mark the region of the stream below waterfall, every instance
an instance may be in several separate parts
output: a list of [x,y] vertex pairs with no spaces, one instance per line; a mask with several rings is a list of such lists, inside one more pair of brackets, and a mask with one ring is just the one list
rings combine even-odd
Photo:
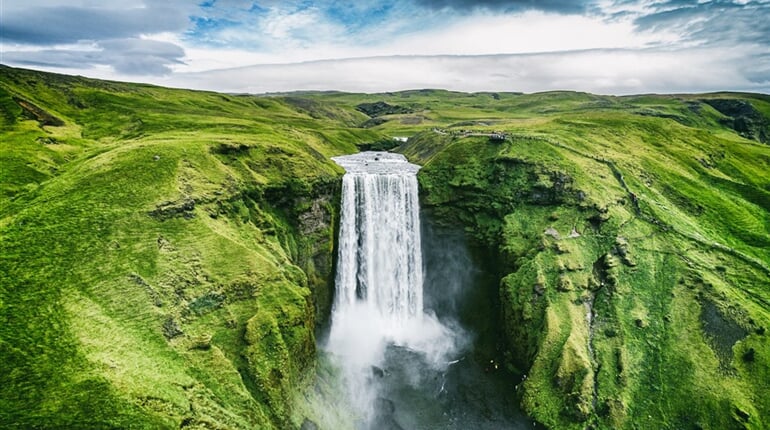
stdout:
[[333,159],[346,170],[343,182],[335,296],[328,335],[322,347],[339,370],[344,402],[350,409],[353,425],[360,430],[437,429],[534,429],[531,422],[518,409],[514,388],[520,379],[502,370],[495,278],[487,275],[473,262],[461,231],[439,228],[420,214],[416,173],[420,167],[409,163],[402,155],[382,152],[365,152]]

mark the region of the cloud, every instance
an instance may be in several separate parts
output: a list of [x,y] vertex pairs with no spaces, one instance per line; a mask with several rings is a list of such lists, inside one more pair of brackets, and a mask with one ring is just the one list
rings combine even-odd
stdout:
[[10,51],[3,54],[5,61],[21,65],[49,67],[71,69],[89,69],[99,66],[111,66],[118,73],[129,75],[166,75],[171,73],[170,65],[181,64],[184,56],[184,50],[175,44],[159,41],[128,38],[130,39],[115,39],[102,41],[89,49],[48,49],[32,51]]
[[530,53],[615,48],[637,48],[662,43],[674,36],[661,32],[654,34],[637,34],[630,22],[607,22],[597,18],[569,15],[554,15],[533,11],[523,13],[514,15],[468,17],[441,28],[395,38],[397,44],[405,46],[400,52],[411,54],[459,54]]
[[100,44],[107,59],[114,58],[106,63],[111,65],[120,73],[144,75],[164,75],[172,72],[168,65],[181,64],[184,56],[184,50],[175,44],[151,40],[133,39],[106,40]]
[[265,1],[244,3],[237,1],[224,2],[220,0],[207,4],[192,16],[192,25],[185,34],[185,41],[198,46],[237,47],[265,52],[278,52],[330,43],[347,44],[363,43],[368,40],[388,38],[406,26],[416,22],[426,23],[426,15],[414,16],[414,4],[409,0],[395,0],[388,2],[379,2],[370,0],[358,1]]
[[497,11],[504,11],[508,12],[526,10],[537,10],[567,14],[571,14],[584,12],[595,2],[588,0],[482,0],[416,0],[416,4],[433,9],[445,9],[449,8],[462,11],[482,9]]
[[744,2],[734,1],[714,1],[700,2],[681,0],[654,4],[655,11],[636,18],[635,23],[640,31],[654,32],[662,30],[674,31],[680,34],[683,40],[692,43],[706,45],[732,45],[746,43],[761,44],[767,46],[767,42],[770,38],[770,19],[762,19],[770,16],[770,3],[755,1]]
[[[390,27],[386,24],[371,27],[365,34],[347,34],[351,31],[324,21],[318,9],[310,9],[284,14],[273,11],[266,12],[271,18],[266,28],[258,27],[259,31],[250,31],[244,27],[218,29],[218,40],[234,41],[223,44],[228,47],[239,47],[244,51],[258,51],[263,54],[258,63],[285,63],[326,59],[400,55],[469,55],[511,53],[524,53],[613,48],[636,48],[667,43],[677,36],[661,32],[637,34],[631,21],[607,21],[599,18],[574,15],[557,15],[536,11],[530,11],[514,14],[473,14],[452,17],[435,26],[417,24],[407,20]],[[188,49],[192,62],[205,61],[206,52]],[[251,50],[255,44],[261,44],[259,49]],[[248,41],[245,46],[238,42]]]
[[698,49],[681,51],[637,50],[594,50],[537,54],[466,56],[402,56],[323,61],[278,65],[265,65],[174,76],[174,85],[229,92],[257,93],[302,90],[338,90],[358,92],[376,92],[423,88],[442,88],[461,91],[519,91],[530,92],[566,89],[608,94],[695,92],[726,90],[769,91],[770,74],[755,76],[745,73],[747,62],[745,53],[721,49]]
[[7,10],[3,19],[3,37],[9,41],[26,44],[41,45],[68,44],[86,40],[99,40],[130,37],[167,31],[182,31],[188,23],[188,17],[178,9],[165,6],[122,8],[109,8],[105,7],[93,8],[62,6],[53,7],[37,7]]
[[3,35],[2,61],[14,64],[62,69],[87,70],[108,66],[121,75],[165,75],[171,73],[172,66],[181,64],[185,54],[184,49],[177,43],[151,39],[162,32],[179,33],[189,25],[189,3],[182,0],[135,0],[131,1],[105,0],[97,2],[90,0],[27,0],[3,7]]

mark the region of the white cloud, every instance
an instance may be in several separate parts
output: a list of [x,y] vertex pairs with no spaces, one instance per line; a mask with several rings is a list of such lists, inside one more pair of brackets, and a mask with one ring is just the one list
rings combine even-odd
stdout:
[[296,38],[297,33],[306,33],[306,29],[316,23],[323,23],[324,20],[317,10],[313,8],[295,12],[286,12],[278,10],[273,11],[264,19],[264,23],[261,27],[264,36],[280,40],[288,40]]
[[617,21],[609,22],[599,18],[570,15],[547,14],[540,12],[529,12],[518,15],[480,15],[468,17],[450,26],[432,31],[408,36],[397,40],[397,46],[392,46],[404,54],[461,54],[465,55],[505,53],[529,53],[610,48],[637,48],[652,44],[667,43],[676,39],[675,35],[663,32],[655,34],[637,34],[631,21]]
[[443,88],[462,91],[519,91],[530,92],[565,89],[610,94],[625,94],[651,92],[696,92],[731,89],[738,90],[768,91],[768,83],[753,83],[744,73],[745,68],[744,53],[712,49],[681,51],[629,50],[597,50],[563,53],[479,56],[416,56],[365,58],[277,65],[266,65],[198,73],[178,74],[171,80],[156,80],[157,83],[230,92],[245,92],[256,93],[301,90],[338,90],[360,92],[375,92],[422,88]]
[[[218,36],[222,41],[249,41],[262,44],[260,50],[224,48],[210,49],[176,39],[175,43],[183,45],[188,54],[189,69],[178,67],[178,71],[201,71],[200,63],[217,64],[221,67],[234,67],[249,64],[274,64],[333,59],[401,55],[472,55],[510,53],[534,53],[593,49],[632,48],[674,43],[676,35],[665,32],[638,34],[630,20],[610,22],[597,18],[528,12],[517,15],[476,14],[448,20],[445,26],[417,31],[399,33],[362,43],[355,37],[343,38],[344,29],[322,20],[317,10],[308,9],[294,13],[273,11],[264,28],[230,28],[219,31]],[[312,22],[312,32],[306,29]],[[387,27],[382,33],[390,34]]]

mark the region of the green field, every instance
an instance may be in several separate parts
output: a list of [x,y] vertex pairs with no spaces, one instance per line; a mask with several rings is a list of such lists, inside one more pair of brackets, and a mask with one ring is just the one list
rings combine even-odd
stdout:
[[[732,93],[617,97],[568,92],[467,94],[432,89],[380,94],[298,93],[255,96],[168,89],[0,67],[0,428],[298,428],[309,413],[302,394],[312,388],[316,370],[315,329],[326,322],[331,304],[335,234],[342,171],[329,157],[368,148],[393,148],[420,165],[421,201],[446,225],[464,230],[496,259],[506,348],[500,358],[515,373],[527,375],[516,400],[529,416],[550,428],[651,428],[692,429],[764,428],[770,420],[770,144],[770,96]],[[400,147],[393,137],[410,137]]]

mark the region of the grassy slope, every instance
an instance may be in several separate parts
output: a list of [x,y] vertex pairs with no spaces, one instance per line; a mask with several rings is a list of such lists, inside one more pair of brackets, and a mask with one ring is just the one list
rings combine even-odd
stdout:
[[[523,96],[503,95],[497,100],[478,95],[473,101],[484,109],[462,110],[462,94],[449,101],[454,108],[427,113],[425,123],[440,127],[507,130],[513,137],[504,143],[493,143],[484,138],[459,138],[430,132],[419,135],[401,150],[426,166],[420,173],[427,204],[437,207],[444,217],[464,225],[485,244],[499,250],[502,271],[501,294],[511,349],[510,362],[528,375],[521,392],[524,409],[549,427],[578,429],[590,424],[605,428],[761,428],[770,417],[770,403],[765,395],[770,389],[770,345],[766,333],[770,318],[770,147],[740,137],[720,124],[721,115],[693,97],[602,97],[570,93],[549,93]],[[768,105],[767,97],[726,94],[703,97],[742,97],[764,111]],[[465,125],[470,120],[492,125]]]
[[[312,365],[312,303],[324,310],[336,181],[340,173],[327,159],[332,154],[354,151],[353,143],[376,142],[386,136],[413,136],[401,151],[426,166],[419,175],[426,200],[447,221],[464,226],[499,255],[505,328],[509,334],[508,363],[529,375],[520,392],[525,410],[550,427],[655,428],[760,428],[770,415],[770,348],[765,331],[770,324],[770,207],[770,148],[744,138],[724,126],[731,120],[699,100],[706,98],[743,98],[767,116],[768,97],[747,95],[605,97],[565,92],[534,94],[466,94],[432,90],[373,95],[332,93],[292,95],[278,98],[242,97],[94,81],[1,68],[0,103],[4,119],[0,152],[0,186],[2,361],[10,364],[2,374],[0,422],[20,426],[197,426],[224,427],[285,426],[292,415],[286,400]],[[385,116],[388,121],[369,128],[355,127],[369,118],[355,111],[357,103],[381,101],[410,108],[414,113]],[[435,133],[432,129],[506,130],[514,136],[504,143]],[[19,98],[63,119],[63,125],[40,127],[52,118],[25,121]]]
[[[313,304],[328,302],[334,217],[340,171],[328,157],[353,151],[352,139],[364,140],[377,133],[346,129],[344,121],[356,117],[314,119],[280,100],[233,96],[97,81],[3,68],[0,72],[0,101],[3,117],[0,145],[0,355],[0,422],[3,427],[148,427],[206,426],[210,428],[286,427],[290,417],[288,398],[314,367]],[[41,126],[52,117],[62,120],[59,126]]]
[[[373,128],[394,135],[413,136],[400,151],[425,166],[420,175],[426,204],[447,221],[466,227],[484,245],[499,251],[504,324],[509,335],[508,362],[528,376],[520,391],[525,410],[547,426],[557,428],[761,428],[770,417],[770,404],[765,394],[770,388],[770,343],[765,332],[770,324],[770,147],[742,137],[729,127],[734,121],[702,101],[706,99],[733,99],[748,104],[767,119],[770,97],[746,94],[610,97],[560,91],[527,95],[498,93],[462,94],[434,89],[367,96],[366,102],[381,101],[411,108],[414,113],[385,116],[388,121]],[[483,137],[459,137],[451,132],[466,129],[481,131],[503,130],[511,136],[505,143],[494,143]],[[318,97],[352,108],[363,99],[358,95],[326,94]]]

